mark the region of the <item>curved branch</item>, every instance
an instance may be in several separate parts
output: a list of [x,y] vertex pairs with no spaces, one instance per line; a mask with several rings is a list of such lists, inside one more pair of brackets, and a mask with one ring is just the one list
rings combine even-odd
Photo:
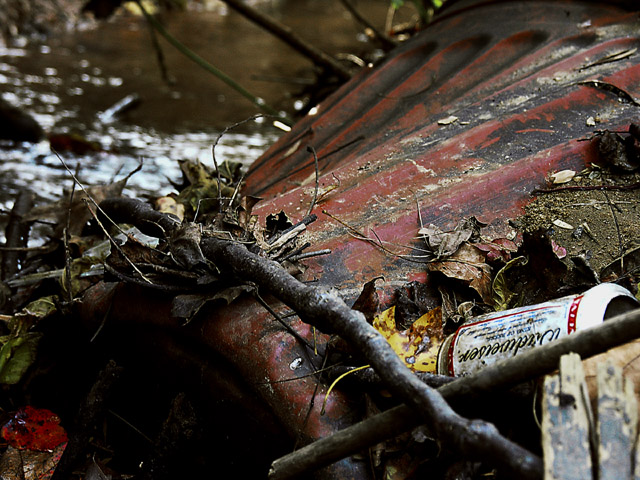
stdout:
[[[278,263],[253,253],[240,243],[211,237],[203,238],[200,244],[203,254],[219,268],[240,279],[249,280],[273,295],[298,313],[302,320],[328,333],[335,332],[360,351],[384,381],[388,389],[414,411],[441,442],[470,459],[487,461],[498,467],[508,477],[524,479],[537,479],[542,477],[542,462],[540,458],[502,436],[492,424],[483,421],[465,419],[452,410],[440,393],[424,384],[408,369],[379,332],[368,323],[362,313],[352,309],[335,294],[320,287],[303,284],[286,272]],[[100,206],[111,216],[110,208],[119,206],[120,199],[111,199],[108,204]],[[143,218],[122,218],[127,209],[118,209],[119,218],[133,224],[139,223]],[[157,214],[149,205],[143,204],[136,210],[142,215],[147,210],[150,216]],[[125,200],[130,204],[136,200]],[[274,472],[271,478],[278,478]]]
[[[577,353],[584,359],[596,355],[636,338],[640,338],[640,308],[613,318],[598,326],[571,335],[492,365],[470,376],[460,377],[449,383],[438,388],[438,392],[448,401],[464,398],[468,402],[473,398],[489,392],[512,387],[523,381],[556,371],[561,355],[573,352]],[[390,409],[306,446],[273,462],[271,469],[280,473],[272,478],[287,478],[296,473],[318,469],[385,440],[394,437],[419,426],[421,418],[417,418],[413,410],[404,404]]]

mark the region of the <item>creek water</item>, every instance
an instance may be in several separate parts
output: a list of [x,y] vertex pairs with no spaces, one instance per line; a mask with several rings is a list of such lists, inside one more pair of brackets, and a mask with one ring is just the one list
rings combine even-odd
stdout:
[[[164,195],[172,191],[171,181],[179,181],[181,177],[177,160],[194,158],[213,166],[211,147],[222,130],[259,112],[258,108],[215,77],[207,73],[160,38],[169,81],[163,79],[149,30],[143,18],[128,12],[88,27],[52,34],[42,41],[17,42],[0,50],[0,91],[4,99],[33,115],[48,134],[73,133],[101,145],[100,151],[80,155],[69,152],[61,153],[71,169],[79,165],[79,177],[89,185],[102,184],[121,178],[143,161],[143,169],[129,180],[126,194],[139,197]],[[227,8],[221,2],[208,9],[193,7],[163,15],[162,20],[167,29],[184,44],[278,110],[292,114],[310,101],[315,79],[313,65],[281,41]],[[260,7],[316,46],[333,55],[345,53],[365,56],[376,52],[374,48],[339,0],[260,1]],[[39,203],[59,199],[64,189],[72,186],[70,176],[51,149],[48,140],[37,144],[0,144],[0,209],[9,210],[18,191],[27,188],[35,192]],[[248,165],[282,134],[267,118],[244,123],[222,136],[215,150],[216,161],[238,161]],[[376,25],[382,27],[389,4],[388,0],[370,0],[361,4],[367,17]],[[132,94],[140,97],[138,106],[106,122],[100,114],[123,98]]]

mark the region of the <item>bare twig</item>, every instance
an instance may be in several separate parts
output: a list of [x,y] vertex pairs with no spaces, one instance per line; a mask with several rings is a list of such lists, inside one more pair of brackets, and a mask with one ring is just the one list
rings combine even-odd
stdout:
[[156,30],[152,27],[150,23],[147,23],[151,41],[153,48],[156,53],[156,59],[161,73],[161,77],[166,84],[169,85],[173,83],[170,80],[167,69],[164,54],[161,46],[159,42],[157,37]]
[[27,190],[22,190],[17,197],[10,215],[6,229],[5,234],[7,240],[5,246],[1,248],[2,253],[1,268],[1,278],[5,280],[16,274],[20,269],[20,261],[26,251],[29,251],[28,242],[28,236],[30,227],[29,223],[22,221],[22,216],[29,211],[33,204],[33,194]]
[[619,224],[616,213],[615,214],[614,208],[621,212],[620,208],[612,203],[606,191],[601,191],[602,194],[605,198],[610,210],[616,230],[618,241],[618,255],[621,259],[622,263],[624,260],[623,256],[624,252],[622,238],[622,236]]
[[[66,225],[63,231],[63,238],[65,258],[65,275],[63,276],[64,282],[64,288],[67,292],[67,302],[71,302],[73,299],[71,276],[71,257],[69,245],[69,232],[71,219],[71,215],[75,191],[76,184],[75,179],[72,183],[72,187],[70,192],[67,212]],[[75,178],[78,176],[80,169],[80,163],[76,165]]]
[[[217,160],[215,154],[215,149],[222,137],[231,130],[239,126],[252,120],[263,117],[273,117],[273,115],[257,114],[242,120],[226,127],[219,133],[214,142],[211,149],[212,151],[212,158],[217,175],[218,192],[219,210],[222,213],[222,188],[221,177]],[[233,201],[233,197],[229,204],[231,205]],[[234,196],[235,198],[235,191]]]
[[323,255],[326,255],[331,253],[331,249],[324,249],[322,250],[302,253],[300,254],[294,255],[290,257],[289,258],[290,261],[299,261],[305,259]]
[[297,332],[276,313],[271,307],[260,295],[256,287],[253,290],[253,294],[256,299],[269,313],[286,331],[300,342],[303,346],[308,348],[309,350],[314,351],[313,346]]
[[291,28],[276,21],[276,20],[252,7],[242,0],[222,0],[232,8],[247,18],[276,36],[301,54],[309,58],[316,64],[335,74],[343,80],[347,80],[351,78],[351,73],[344,67],[334,59],[307,42],[293,32]]
[[341,0],[341,2],[354,18],[357,21],[362,24],[365,28],[369,29],[382,44],[385,49],[389,50],[397,46],[400,43],[390,37],[383,32],[378,29],[359,13],[359,12],[352,4],[350,0]]
[[307,216],[309,216],[315,206],[317,200],[319,187],[319,171],[318,158],[315,149],[311,146],[307,146],[307,151],[312,153],[314,159],[315,171],[315,186],[313,198],[310,204],[309,208],[307,212]]
[[[53,150],[53,152],[73,179],[76,184],[80,187],[87,197],[85,200],[87,207],[113,246],[122,254],[125,259],[140,276],[142,279],[150,284],[153,284],[122,251],[121,247],[117,244],[109,234],[94,211],[90,209],[88,203],[91,202],[96,208],[100,212],[108,219],[124,234],[124,233],[117,224],[107,215],[104,212],[77,177],[57,151]],[[127,178],[131,176],[142,168],[142,163],[140,163],[138,167],[128,174]]]
[[[212,237],[202,238],[200,246],[204,255],[222,271],[240,280],[253,282],[261,289],[269,292],[285,304],[297,312],[302,320],[327,333],[336,332],[360,351],[363,356],[383,380],[390,391],[400,400],[405,402],[443,444],[471,459],[482,459],[498,467],[507,476],[524,479],[538,479],[542,474],[542,462],[540,458],[502,436],[492,424],[477,420],[468,420],[455,413],[439,393],[426,385],[409,370],[380,333],[367,322],[363,314],[348,307],[342,299],[321,287],[304,284],[286,272],[279,263],[250,252],[245,246],[239,243]],[[163,215],[146,204],[129,199],[110,199],[108,206],[114,207],[121,203],[125,204],[138,203],[138,212],[154,220]],[[132,217],[124,207],[119,210],[127,223],[139,223],[141,218]],[[102,207],[114,215],[103,201]]]

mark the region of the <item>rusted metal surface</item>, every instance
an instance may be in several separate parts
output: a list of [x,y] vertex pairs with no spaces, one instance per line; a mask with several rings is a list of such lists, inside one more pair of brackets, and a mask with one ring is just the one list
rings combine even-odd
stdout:
[[[640,98],[640,55],[635,54],[620,61],[587,67],[598,59],[640,46],[638,14],[609,2],[455,1],[434,24],[321,104],[316,114],[308,116],[251,166],[245,192],[264,197],[256,212],[262,216],[282,209],[297,220],[308,209],[314,192],[314,160],[307,147],[315,147],[319,160],[321,190],[335,186],[314,208],[320,220],[310,227],[312,245],[318,249],[331,248],[333,253],[312,263],[308,278],[343,289],[356,289],[365,281],[381,274],[389,282],[420,278],[423,268],[417,263],[401,260],[350,235],[345,227],[322,212],[327,212],[361,232],[388,243],[388,249],[406,254],[411,251],[394,245],[421,245],[416,239],[419,205],[422,223],[452,228],[460,219],[473,215],[500,231],[507,231],[507,220],[520,214],[524,205],[534,199],[529,192],[545,183],[545,175],[564,168],[581,169],[595,159],[595,148],[587,139],[597,129],[624,129],[637,118],[638,106],[580,81],[597,79],[617,86],[636,98]],[[590,116],[600,120],[596,127],[587,125]],[[454,123],[438,122],[452,116],[458,117]]]
[[[203,396],[210,398],[211,408],[221,408],[219,401],[234,402],[234,408],[246,408],[246,414],[257,421],[259,430],[244,432],[247,448],[261,448],[255,439],[272,434],[268,447],[277,449],[287,445],[291,449],[297,440],[302,445],[313,440],[327,436],[357,421],[357,405],[345,395],[335,392],[327,401],[325,415],[320,414],[326,388],[315,389],[317,382],[310,363],[314,355],[301,347],[297,340],[283,330],[263,311],[257,311],[250,299],[235,301],[229,308],[207,312],[190,325],[181,326],[171,314],[171,296],[130,285],[100,283],[86,292],[77,312],[85,321],[85,325],[93,332],[100,328],[100,324],[108,317],[108,329],[112,332],[125,332],[125,336],[132,337],[137,330],[142,332],[144,343],[156,347],[154,354],[169,358],[183,370],[180,375],[195,379],[192,383],[203,391]],[[369,478],[367,464],[361,460],[346,459],[319,471],[315,478],[333,479],[340,478],[357,480]],[[303,336],[313,343],[314,335],[309,326],[299,321],[294,321],[291,325]],[[317,332],[316,336],[321,356],[327,337]],[[196,352],[204,352],[204,356],[195,363],[187,361],[189,356],[196,356]],[[289,433],[290,441],[271,433],[279,431]],[[204,435],[219,436],[225,433],[208,430]],[[236,419],[237,425],[243,425],[243,419]],[[116,342],[121,335],[115,333]],[[240,466],[237,474],[243,474]]]

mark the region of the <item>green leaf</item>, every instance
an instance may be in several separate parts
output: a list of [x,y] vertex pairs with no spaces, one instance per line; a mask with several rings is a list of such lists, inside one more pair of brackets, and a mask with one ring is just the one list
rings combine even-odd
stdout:
[[42,334],[34,332],[30,332],[20,336],[11,338],[4,344],[0,350],[0,384],[17,384],[36,358],[37,346]]
[[496,311],[502,311],[508,308],[515,294],[509,287],[508,282],[506,278],[506,274],[508,270],[514,267],[526,265],[528,260],[524,255],[513,259],[506,263],[504,267],[497,273],[493,281],[492,285],[494,308],[495,306]]

